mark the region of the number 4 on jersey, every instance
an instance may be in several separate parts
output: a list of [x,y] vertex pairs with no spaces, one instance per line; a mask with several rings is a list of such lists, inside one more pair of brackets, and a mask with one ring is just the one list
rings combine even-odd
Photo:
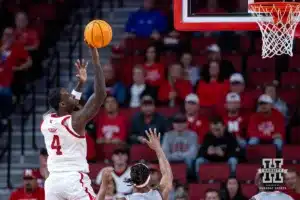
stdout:
[[51,145],[51,149],[56,150],[56,155],[62,155],[61,149],[60,140],[58,135],[53,135],[53,137]]

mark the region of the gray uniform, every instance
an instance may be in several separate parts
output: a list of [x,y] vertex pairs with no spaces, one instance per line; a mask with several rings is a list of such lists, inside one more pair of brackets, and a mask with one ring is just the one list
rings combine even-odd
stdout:
[[276,192],[261,192],[258,194],[252,197],[251,200],[294,200],[293,198],[286,194],[278,191],[274,191]]
[[162,200],[161,194],[156,190],[150,190],[149,192],[145,193],[134,193],[130,195],[125,196],[126,200]]

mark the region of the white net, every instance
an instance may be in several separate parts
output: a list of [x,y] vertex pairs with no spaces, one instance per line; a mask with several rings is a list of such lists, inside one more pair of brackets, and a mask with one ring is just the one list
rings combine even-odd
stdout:
[[255,17],[260,28],[262,35],[262,58],[270,58],[276,55],[281,55],[285,54],[293,56],[293,46],[294,36],[297,25],[300,20],[300,4],[289,4],[287,3],[279,6],[271,3],[267,6],[262,4],[255,4],[249,5],[249,9],[251,14]]

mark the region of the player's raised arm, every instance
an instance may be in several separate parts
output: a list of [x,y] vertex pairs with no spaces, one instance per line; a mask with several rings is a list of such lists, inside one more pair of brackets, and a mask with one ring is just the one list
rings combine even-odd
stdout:
[[149,129],[146,133],[148,139],[144,139],[144,142],[148,144],[149,147],[155,151],[159,161],[159,165],[162,176],[162,178],[159,187],[160,192],[162,196],[163,200],[168,200],[170,191],[172,190],[173,176],[172,172],[171,167],[164,153],[160,143],[160,133],[157,133],[156,130]]
[[96,200],[105,200],[105,197],[108,186],[111,181],[113,181],[112,178],[112,173],[114,169],[111,167],[106,167],[108,168],[104,168],[102,172],[102,180],[100,188],[98,193],[97,196]]
[[79,134],[85,134],[83,133],[82,133],[85,127],[86,123],[96,115],[103,102],[106,97],[106,90],[105,81],[101,64],[100,64],[98,51],[96,48],[90,47],[91,52],[92,56],[92,61],[94,68],[94,76],[95,74],[94,83],[94,92],[85,105],[82,109],[72,114],[72,126],[75,131]]

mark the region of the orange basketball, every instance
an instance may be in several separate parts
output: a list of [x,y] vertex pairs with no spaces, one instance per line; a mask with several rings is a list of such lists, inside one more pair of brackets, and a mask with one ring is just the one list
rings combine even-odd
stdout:
[[86,42],[90,45],[97,48],[101,48],[106,46],[111,42],[112,38],[112,29],[110,25],[106,22],[102,20],[93,20],[86,25],[84,32],[84,37]]

